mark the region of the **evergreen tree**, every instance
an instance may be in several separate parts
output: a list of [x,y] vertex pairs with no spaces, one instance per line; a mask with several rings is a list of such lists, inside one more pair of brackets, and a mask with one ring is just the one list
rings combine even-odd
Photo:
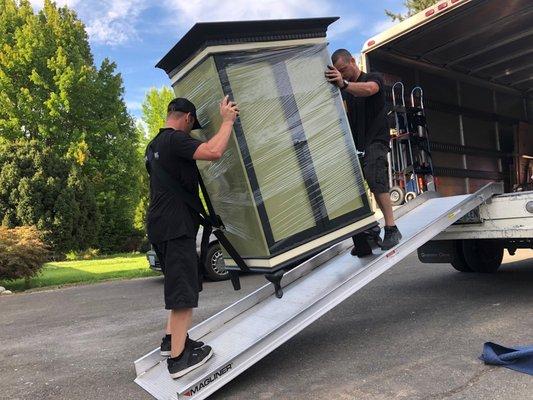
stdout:
[[82,172],[79,164],[71,158],[60,158],[52,149],[44,147],[39,141],[21,139],[12,143],[0,145],[0,213],[2,225],[11,228],[18,226],[35,226],[44,233],[45,240],[56,253],[85,249],[95,244],[101,219],[99,214],[92,184]]
[[439,0],[404,0],[404,6],[408,9],[406,14],[399,13],[395,13],[389,10],[385,10],[387,16],[391,17],[393,21],[398,21],[400,22],[437,3]]

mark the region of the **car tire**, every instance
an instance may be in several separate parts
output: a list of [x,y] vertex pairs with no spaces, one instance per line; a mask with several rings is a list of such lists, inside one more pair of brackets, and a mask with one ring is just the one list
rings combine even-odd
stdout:
[[224,262],[222,255],[222,250],[220,244],[216,242],[209,245],[206,256],[204,267],[205,276],[209,279],[213,281],[222,281],[230,279],[229,272],[225,269]]

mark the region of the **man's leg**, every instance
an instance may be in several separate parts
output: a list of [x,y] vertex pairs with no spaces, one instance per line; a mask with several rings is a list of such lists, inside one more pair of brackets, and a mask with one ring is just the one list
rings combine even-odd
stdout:
[[177,309],[171,310],[169,318],[169,323],[171,338],[171,357],[177,357],[182,354],[184,348],[188,330],[191,324],[192,318],[192,308],[185,308],[181,309]]
[[380,193],[375,195],[377,203],[381,210],[384,216],[385,224],[384,231],[385,231],[383,240],[381,244],[382,250],[387,250],[392,248],[398,244],[401,240],[402,236],[395,224],[395,222],[389,193]]
[[[170,310],[167,318],[165,331],[166,335],[162,339],[160,347],[160,352],[162,356],[170,356],[171,352],[171,345],[170,314]],[[166,268],[165,267],[165,261],[167,246],[167,242],[163,242],[159,243],[152,243],[152,247],[155,252],[161,268],[163,275],[165,275]]]
[[379,207],[383,214],[385,222],[385,226],[395,226],[395,224],[392,206],[389,193],[375,193],[374,195]]
[[[166,327],[165,331],[166,333],[165,337],[163,337],[160,348],[161,352],[161,355],[166,356],[171,356],[171,337],[172,339],[171,332],[171,319],[172,311],[170,311],[168,315]],[[195,349],[202,347],[206,344],[201,341],[196,341],[191,339],[187,333],[185,345]]]
[[166,323],[165,334],[165,335],[162,339],[160,347],[160,352],[162,356],[170,356],[171,354],[171,330],[170,325],[171,311],[169,311]]
[[382,250],[387,250],[397,245],[402,238],[401,234],[395,225],[394,217],[389,193],[388,168],[388,163],[387,156],[389,149],[387,145],[377,142],[368,146],[365,155],[363,168],[365,177],[372,193],[374,193],[377,203],[383,214],[385,222],[384,237],[381,246]]
[[354,243],[354,247],[351,251],[351,255],[356,256],[361,258],[368,256],[372,254],[372,248],[368,242],[368,235],[364,232],[360,232],[353,236],[352,239]]
[[198,273],[198,265],[195,238],[182,237],[168,241],[165,257],[166,268],[165,273],[165,308],[171,310],[168,324],[170,329],[171,339],[171,357],[166,360],[171,378],[178,378],[205,363],[213,354],[211,347],[207,346],[196,348],[190,344],[186,344],[187,333],[191,323],[193,308],[197,307],[199,290]]

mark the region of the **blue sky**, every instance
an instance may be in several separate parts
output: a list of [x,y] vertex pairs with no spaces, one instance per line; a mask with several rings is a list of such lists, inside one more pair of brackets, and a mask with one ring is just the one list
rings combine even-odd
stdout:
[[[385,8],[395,11],[403,11],[403,0],[237,0],[226,1],[220,0],[167,0],[160,2],[145,0],[57,0],[57,5],[66,5],[74,9],[87,28],[92,49],[97,66],[105,56],[114,61],[123,78],[125,87],[125,100],[130,112],[134,117],[139,118],[141,113],[140,109],[145,93],[149,88],[169,85],[169,80],[164,72],[154,67],[156,63],[196,22],[257,19],[298,18],[324,16],[341,16],[340,20],[333,24],[328,32],[331,49],[343,47],[355,53],[359,52],[365,40],[393,24],[384,12]],[[42,7],[43,0],[30,0],[36,10]]]

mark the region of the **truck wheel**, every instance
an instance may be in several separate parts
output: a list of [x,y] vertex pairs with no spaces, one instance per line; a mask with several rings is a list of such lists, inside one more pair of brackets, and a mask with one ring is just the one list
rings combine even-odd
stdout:
[[503,244],[498,240],[484,239],[486,240],[463,240],[462,247],[464,257],[466,264],[473,272],[484,273],[493,273],[497,271],[501,264],[504,251]]
[[221,249],[220,244],[214,243],[209,246],[206,257],[204,268],[205,273],[208,278],[213,281],[221,281],[229,279],[229,272],[226,270],[223,258]]
[[397,186],[393,186],[390,190],[389,192],[392,206],[398,206],[402,204],[403,204],[405,197],[405,193],[403,189],[401,187]]
[[454,245],[455,247],[455,252],[453,256],[451,264],[453,268],[460,272],[464,272],[469,273],[473,272],[466,262],[463,251],[462,240],[457,240]]

